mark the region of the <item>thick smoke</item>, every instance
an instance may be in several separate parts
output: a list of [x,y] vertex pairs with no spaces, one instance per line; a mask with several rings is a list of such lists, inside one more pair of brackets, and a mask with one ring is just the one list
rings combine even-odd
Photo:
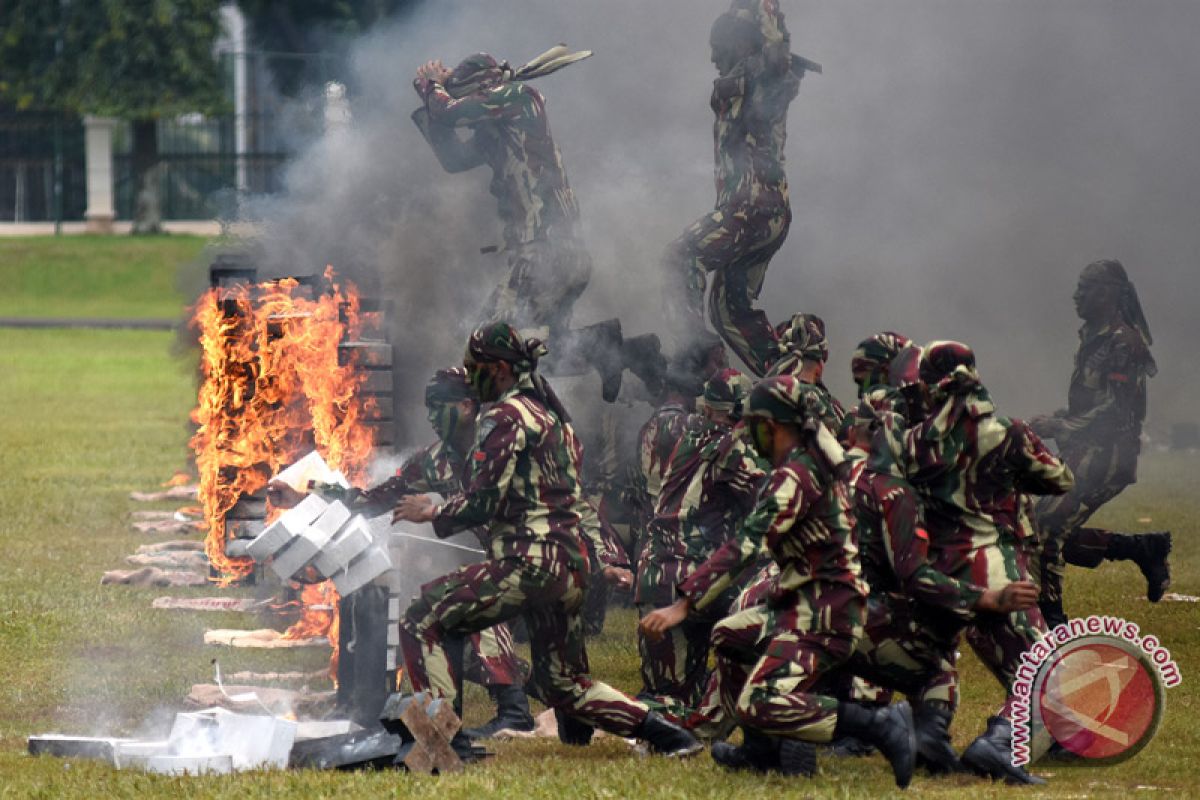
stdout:
[[[1200,295],[1195,259],[1200,248],[1200,160],[1193,151],[1200,108],[1200,52],[1193,46],[1200,5],[1193,2],[1128,3],[1117,0],[1017,0],[995,3],[782,0],[795,51],[823,64],[825,73],[806,76],[789,118],[788,167],[795,218],[787,243],[771,265],[761,303],[776,322],[797,309],[824,316],[833,341],[827,380],[838,395],[850,397],[848,359],[855,342],[877,330],[896,329],[917,339],[960,338],[977,348],[982,373],[1004,411],[1017,416],[1048,412],[1064,403],[1077,325],[1070,298],[1080,268],[1097,257],[1120,258],[1137,285],[1152,328],[1161,374],[1151,384],[1150,434],[1189,417],[1195,364],[1178,320]],[[575,315],[583,325],[618,313],[630,334],[659,327],[660,256],[667,243],[713,203],[708,28],[727,0],[533,0],[500,4],[439,1],[376,31],[356,45],[350,75],[352,124],[305,149],[288,173],[286,194],[253,212],[266,224],[261,243],[266,263],[277,273],[312,273],[328,262],[394,300],[404,366],[412,371],[414,407],[427,374],[456,359],[481,301],[505,272],[503,256],[480,256],[479,248],[501,241],[486,169],[445,175],[408,117],[419,103],[409,84],[418,65],[433,57],[451,64],[480,49],[518,64],[558,42],[597,51],[595,57],[538,82],[579,203],[597,272]]]

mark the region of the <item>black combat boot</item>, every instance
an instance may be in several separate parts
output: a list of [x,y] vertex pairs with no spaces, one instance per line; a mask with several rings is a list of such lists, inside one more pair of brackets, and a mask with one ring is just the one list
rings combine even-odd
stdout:
[[1011,784],[1021,784],[1036,785],[1044,784],[1045,780],[1032,775],[1012,763],[1012,733],[1011,722],[999,716],[989,718],[987,730],[969,745],[962,755],[961,763],[978,775],[995,779],[1002,779]]
[[667,362],[661,351],[660,339],[652,333],[639,336],[625,339],[622,346],[622,358],[624,366],[643,382],[650,397],[659,398],[665,389]]
[[840,758],[863,757],[875,754],[874,746],[854,736],[843,736],[829,742],[825,747],[827,753],[831,756]]
[[1159,602],[1170,585],[1170,574],[1168,558],[1172,545],[1170,532],[1155,532],[1135,535],[1113,533],[1104,556],[1109,560],[1131,560],[1135,562],[1147,581],[1147,597],[1150,602]]
[[950,742],[949,728],[953,718],[953,712],[942,703],[919,703],[914,706],[913,712],[917,749],[917,765],[923,768],[933,775],[941,775],[962,772],[963,767]]
[[733,770],[749,770],[763,773],[780,768],[780,740],[772,738],[756,730],[743,728],[743,745],[735,746],[726,742],[715,742],[709,751],[714,761],[725,768]]
[[670,757],[685,757],[693,755],[703,749],[703,744],[690,732],[668,721],[656,712],[650,711],[639,727],[636,736],[647,743],[654,753]]
[[493,719],[481,726],[464,730],[465,735],[473,739],[490,739],[502,730],[511,730],[529,732],[534,730],[535,724],[530,711],[526,694],[520,686],[510,685],[488,687],[489,694],[496,704],[496,715]]
[[593,726],[574,717],[564,713],[559,709],[555,707],[554,712],[556,720],[559,740],[565,744],[575,746],[586,746],[590,744],[594,733]]
[[611,319],[587,327],[575,332],[575,337],[584,337],[586,343],[580,352],[598,373],[602,382],[602,397],[607,402],[615,402],[620,391],[624,369],[623,346],[623,337],[620,320]]
[[465,731],[460,729],[454,735],[449,743],[455,753],[464,764],[476,762],[488,757],[490,753],[481,746],[475,744]]
[[871,707],[851,702],[839,702],[834,737],[854,736],[876,746],[892,766],[897,786],[904,789],[910,784],[915,766],[916,744],[912,711],[907,702],[877,707]]

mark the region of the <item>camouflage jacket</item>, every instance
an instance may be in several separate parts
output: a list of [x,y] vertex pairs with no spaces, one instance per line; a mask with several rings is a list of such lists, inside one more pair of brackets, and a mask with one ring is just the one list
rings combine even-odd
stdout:
[[718,597],[749,567],[755,563],[764,546],[780,568],[771,591],[769,601],[783,600],[791,592],[810,590],[823,583],[847,584],[864,597],[869,590],[862,577],[848,484],[838,479],[805,448],[796,448],[771,472],[759,493],[753,510],[742,524],[736,537],[723,545],[680,586],[679,593],[689,598],[693,609],[701,611]]
[[766,475],[763,466],[751,452],[743,425],[726,428],[704,421],[692,425],[672,456],[656,510],[639,563],[636,602],[663,606],[671,604],[676,598],[676,587],[715,551],[734,536],[738,526],[754,506],[756,495]]
[[1157,371],[1145,339],[1136,328],[1123,324],[1091,332],[1086,325],[1080,331],[1081,344],[1077,353],[1068,395],[1068,409],[1059,413],[1066,431],[1057,438],[1060,445],[1072,448],[1082,446],[1101,447],[1130,441],[1136,446],[1140,436],[1147,405],[1147,379]]
[[[907,430],[904,440],[904,467],[907,477],[920,496],[935,558],[935,569],[955,577],[979,562],[974,557],[977,551],[1005,542],[1012,544],[1029,529],[1022,519],[1021,494],[1063,494],[1073,486],[1074,479],[1069,468],[1055,456],[1023,421],[996,415],[992,402],[983,391],[948,399],[920,424]],[[972,581],[986,586],[986,576],[971,573]]]
[[[496,199],[504,228],[504,243],[510,249],[538,240],[553,240],[576,236],[579,210],[564,169],[561,156],[551,134],[542,94],[524,82],[511,81],[488,87],[461,99],[454,99],[442,86],[434,83],[423,107],[412,116],[447,172],[459,172],[486,164],[493,172],[490,191]],[[457,128],[469,129],[469,138],[460,138]]]
[[637,447],[637,462],[631,466],[627,501],[633,513],[635,524],[643,531],[653,517],[672,452],[684,437],[688,423],[688,411],[682,404],[668,402],[659,407],[639,431]]
[[588,559],[581,522],[583,507],[578,475],[581,448],[569,424],[563,422],[521,383],[508,391],[478,419],[475,447],[469,459],[465,491],[448,499],[433,521],[434,531],[442,538],[472,527],[488,526],[490,556],[496,559],[514,557],[527,559],[536,563],[565,561],[572,569],[587,571]]
[[715,179],[718,206],[749,205],[760,211],[782,211],[789,206],[788,188],[784,165],[787,108],[798,92],[801,73],[792,68],[789,38],[776,0],[735,0],[733,10],[750,12],[760,25],[765,42],[762,52],[743,59],[730,72],[715,79],[710,104],[715,115],[714,127]]
[[403,496],[418,493],[435,492],[447,498],[462,491],[466,474],[466,458],[443,441],[437,441],[419,450],[403,463],[394,476],[368,490],[348,489],[335,485],[319,484],[313,488],[328,499],[338,499],[354,513],[370,517],[379,516],[392,510]]

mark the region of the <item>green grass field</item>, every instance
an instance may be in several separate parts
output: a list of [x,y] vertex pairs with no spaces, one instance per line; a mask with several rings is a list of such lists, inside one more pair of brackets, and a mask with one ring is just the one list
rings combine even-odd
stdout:
[[[254,616],[151,610],[149,601],[160,594],[212,594],[217,590],[160,590],[98,585],[101,572],[119,567],[138,544],[164,538],[131,532],[128,513],[137,506],[127,499],[129,491],[153,488],[186,464],[187,415],[192,405],[194,364],[172,355],[174,335],[155,331],[0,330],[0,486],[0,797],[304,797],[571,798],[784,796],[868,797],[896,795],[883,759],[822,760],[820,776],[810,781],[725,774],[704,755],[683,763],[638,757],[612,738],[580,750],[545,741],[499,744],[495,758],[460,775],[432,779],[399,773],[256,772],[225,777],[171,778],[114,770],[97,762],[27,757],[25,737],[42,732],[133,734],[148,722],[166,723],[193,683],[211,682],[211,658],[219,655],[224,670],[320,669],[326,656],[320,651],[259,653],[204,647],[201,633],[211,627],[260,627]],[[1158,737],[1132,761],[1105,769],[1042,763],[1034,770],[1051,781],[1041,789],[1013,789],[961,777],[941,781],[918,776],[908,794],[937,797],[1189,796],[1200,789],[1193,765],[1200,754],[1200,734],[1191,715],[1200,715],[1198,607],[1188,603],[1147,604],[1136,568],[1122,563],[1093,571],[1075,570],[1068,579],[1069,611],[1123,615],[1162,638],[1183,670],[1183,685],[1168,691],[1165,719]],[[0,262],[17,290],[0,313],[176,317],[182,301],[172,290],[175,265],[199,252],[200,240],[0,240]],[[1174,591],[1200,595],[1200,456],[1147,453],[1140,482],[1107,507],[1095,522],[1131,530],[1169,528],[1175,532]],[[637,689],[637,660],[631,612],[617,610],[591,648],[593,673],[622,688]],[[955,745],[966,746],[1003,694],[970,653],[963,652],[963,703],[954,727]],[[99,279],[99,263],[131,258],[126,247],[136,247],[139,275],[154,275],[162,295],[129,294],[132,277]],[[23,277],[25,270],[70,278],[71,292],[56,299],[53,283]],[[489,716],[485,697],[477,691],[468,695],[468,722]]]

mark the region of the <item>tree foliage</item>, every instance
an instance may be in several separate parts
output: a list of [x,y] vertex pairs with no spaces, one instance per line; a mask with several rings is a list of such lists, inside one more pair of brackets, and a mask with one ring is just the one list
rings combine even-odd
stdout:
[[53,108],[132,119],[146,119],[195,111],[211,113],[225,109],[220,70],[212,50],[220,29],[219,0],[5,0],[0,5],[0,96],[20,108]]

